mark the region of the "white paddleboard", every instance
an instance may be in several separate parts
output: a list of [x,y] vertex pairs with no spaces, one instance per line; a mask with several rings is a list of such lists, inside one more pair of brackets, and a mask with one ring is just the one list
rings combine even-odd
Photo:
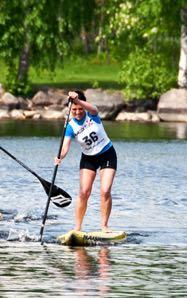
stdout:
[[126,233],[124,231],[120,231],[104,232],[100,231],[86,232],[72,230],[67,233],[62,235],[57,238],[58,242],[59,243],[63,245],[76,246],[84,246],[95,245],[99,243],[110,243],[119,242],[123,240],[127,237]]

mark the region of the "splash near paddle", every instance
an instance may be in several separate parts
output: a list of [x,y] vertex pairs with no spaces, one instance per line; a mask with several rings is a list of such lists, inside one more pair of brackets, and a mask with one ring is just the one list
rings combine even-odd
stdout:
[[117,243],[123,241],[127,236],[126,232],[120,231],[113,231],[108,233],[100,231],[89,232],[85,232],[72,230],[67,233],[58,237],[57,239],[58,243],[62,245],[75,246],[90,246],[105,243]]

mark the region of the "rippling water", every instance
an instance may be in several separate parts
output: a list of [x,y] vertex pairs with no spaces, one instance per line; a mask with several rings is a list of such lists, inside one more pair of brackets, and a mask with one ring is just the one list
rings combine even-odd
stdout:
[[[72,204],[68,208],[60,209],[51,204],[44,232],[45,245],[41,246],[38,240],[42,217],[47,199],[44,191],[38,180],[5,154],[0,152],[1,181],[0,194],[0,211],[5,216],[0,223],[0,297],[77,297],[81,296],[112,297],[187,297],[187,189],[187,140],[154,140],[145,141],[131,138],[131,140],[124,139],[113,143],[118,154],[118,170],[113,189],[113,209],[110,222],[111,227],[116,230],[125,230],[128,234],[127,240],[122,244],[81,248],[72,248],[60,246],[56,242],[57,236],[73,228],[74,224],[74,210],[76,195],[78,191],[78,168],[80,151],[77,144],[73,143],[69,154],[59,169],[56,183],[70,194],[73,198]],[[18,137],[1,136],[0,144],[44,178],[50,181],[53,169],[53,158],[57,151],[59,144],[59,137]],[[84,231],[99,229],[100,224],[99,209],[99,180],[97,177],[84,223]]]
[[186,297],[187,292],[186,277],[187,272],[186,259],[186,248],[181,246],[162,246],[128,245],[108,247],[104,247],[76,248],[74,249],[62,247],[55,245],[49,245],[42,247],[36,244],[10,243],[12,244],[2,243],[0,250],[1,272],[1,278],[0,293],[6,295],[2,297],[89,297]]

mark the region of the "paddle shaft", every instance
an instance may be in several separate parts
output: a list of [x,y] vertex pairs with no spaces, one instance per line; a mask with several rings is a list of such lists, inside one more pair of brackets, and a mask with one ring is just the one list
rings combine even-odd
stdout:
[[32,170],[22,162],[19,160],[9,152],[1,146],[0,145],[0,149],[9,156],[23,167],[28,171],[31,173],[41,182],[43,181],[43,178],[42,178],[38,175]]
[[[40,231],[40,241],[42,245],[43,243],[43,235],[45,224],[47,217],[47,215],[49,207],[52,190],[53,186],[55,182],[56,176],[58,169],[58,165],[56,165],[54,169],[54,170],[53,174],[50,188],[48,197],[44,214]],[[61,139],[59,148],[57,157],[60,159],[61,153],[61,152],[63,145],[65,134],[68,122],[69,122],[70,113],[71,109],[72,103],[71,99],[69,99],[68,106],[68,111],[67,116],[65,120],[63,131]]]
[[[31,173],[39,180],[43,187],[47,195],[49,194],[49,190],[50,190],[51,183],[47,181],[41,177],[32,170],[22,162],[19,160],[13,155],[1,146],[0,145],[0,150],[1,150],[14,160],[24,168]],[[65,197],[70,199],[71,197],[63,190],[55,185],[53,185],[53,192],[51,193],[51,197],[54,196],[56,197],[61,195]],[[64,207],[64,203],[66,202],[62,202],[60,197],[59,196],[59,201],[56,201],[52,200],[53,204],[54,204],[58,207]],[[70,204],[70,201],[69,202]]]

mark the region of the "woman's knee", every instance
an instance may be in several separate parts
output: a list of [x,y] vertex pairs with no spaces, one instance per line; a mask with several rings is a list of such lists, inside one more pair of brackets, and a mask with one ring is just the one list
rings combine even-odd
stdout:
[[91,193],[91,190],[90,189],[82,188],[81,187],[79,195],[81,199],[86,199],[86,201],[89,197]]
[[110,189],[106,188],[102,188],[104,189],[101,189],[101,197],[105,199],[107,199],[111,197],[111,193]]

